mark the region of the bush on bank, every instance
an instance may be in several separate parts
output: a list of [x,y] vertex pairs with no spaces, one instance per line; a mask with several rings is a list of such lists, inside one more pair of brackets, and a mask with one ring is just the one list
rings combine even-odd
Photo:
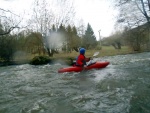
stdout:
[[47,64],[51,62],[51,59],[47,56],[37,56],[33,58],[30,62],[31,65],[38,65]]

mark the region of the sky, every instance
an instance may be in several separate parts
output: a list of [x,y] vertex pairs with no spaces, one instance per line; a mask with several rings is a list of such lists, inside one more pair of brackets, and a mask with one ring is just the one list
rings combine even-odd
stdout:
[[[87,25],[87,23],[89,23],[93,29],[95,35],[97,40],[99,40],[99,32],[101,37],[101,38],[109,36],[115,30],[114,26],[116,19],[115,17],[117,16],[118,12],[114,9],[109,1],[111,0],[73,0],[74,2],[75,10],[76,14],[76,18],[78,19],[82,19],[83,20],[85,25]],[[30,12],[31,8],[31,7],[33,0],[0,0],[0,8],[2,8],[8,10],[13,10],[14,13],[19,15],[23,14],[22,15],[27,17],[28,13],[26,12]]]
[[[107,1],[111,1],[109,0],[80,0],[80,4],[79,2],[76,2],[76,7],[77,15],[80,19],[80,17],[86,22],[84,23],[89,23],[93,29],[95,34],[98,40],[99,38],[99,30],[100,32],[101,37],[106,37],[110,35],[114,30],[114,25],[116,20],[115,16],[116,17],[118,13],[119,12],[113,9],[115,8],[111,7],[111,3]],[[84,9],[83,7],[84,5]]]

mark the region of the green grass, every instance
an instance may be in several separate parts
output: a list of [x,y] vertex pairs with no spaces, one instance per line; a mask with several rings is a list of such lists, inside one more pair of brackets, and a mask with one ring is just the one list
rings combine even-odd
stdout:
[[[133,51],[129,48],[126,46],[121,46],[123,47],[119,50],[120,49],[115,49],[114,47],[110,46],[103,46],[101,50],[95,50],[97,49],[90,50],[86,50],[85,56],[89,57],[94,56],[92,55],[96,52],[100,52],[100,53],[97,57],[109,56],[120,55],[133,53]],[[70,58],[68,57],[73,58],[74,58],[79,55],[79,53],[74,51],[70,52],[72,53],[62,53],[56,54],[55,53],[54,58]]]
[[126,46],[122,46],[122,48],[120,49],[115,49],[114,47],[110,46],[105,46],[101,48],[103,49],[99,51],[101,51],[101,54],[99,55],[104,56],[109,56],[120,55],[133,53],[133,52],[130,48]]

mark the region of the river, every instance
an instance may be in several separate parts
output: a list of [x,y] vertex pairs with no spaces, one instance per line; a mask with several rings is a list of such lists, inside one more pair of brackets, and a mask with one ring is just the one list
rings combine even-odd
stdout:
[[85,72],[77,73],[62,73],[64,74],[57,73],[57,70],[62,67],[66,67],[66,65],[57,63],[38,66],[29,65],[29,64],[0,67],[0,113],[150,113],[150,53],[148,52],[143,53],[124,55],[112,56],[100,58],[96,58],[93,60],[104,61],[109,61],[110,63],[107,68],[96,70],[90,70]]

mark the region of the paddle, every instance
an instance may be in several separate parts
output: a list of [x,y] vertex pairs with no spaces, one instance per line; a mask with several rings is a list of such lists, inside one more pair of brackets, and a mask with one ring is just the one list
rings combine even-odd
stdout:
[[95,52],[93,56],[94,57],[98,55],[99,53],[100,52]]
[[87,64],[87,66],[91,64],[92,62],[93,57],[96,57],[99,53],[100,52],[95,52],[91,59]]

